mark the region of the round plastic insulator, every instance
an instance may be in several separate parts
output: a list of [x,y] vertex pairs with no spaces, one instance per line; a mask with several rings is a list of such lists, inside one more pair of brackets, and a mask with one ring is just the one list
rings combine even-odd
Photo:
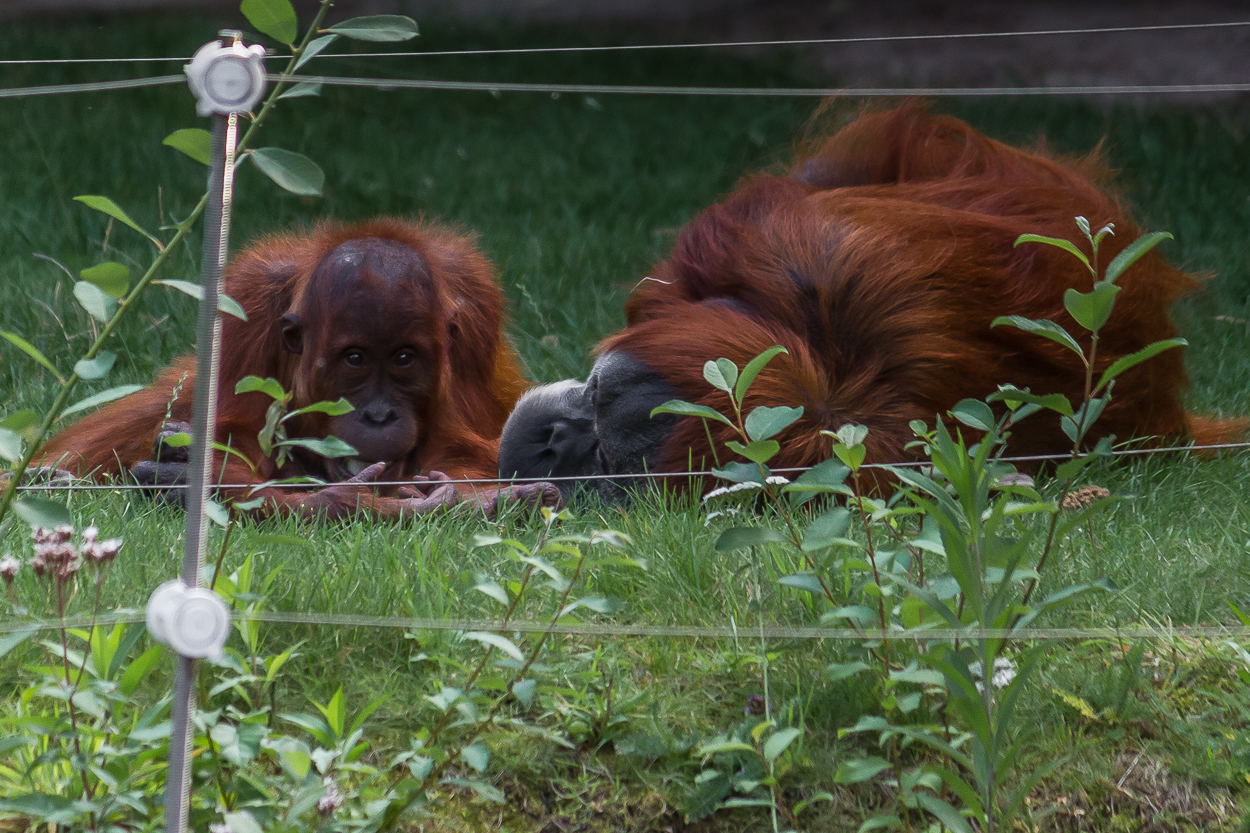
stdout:
[[201,47],[184,68],[190,88],[197,99],[196,112],[202,116],[250,111],[260,100],[266,88],[266,79],[263,61],[266,49],[258,44],[247,48],[238,42],[228,46],[213,40]]
[[147,627],[157,641],[167,645],[180,655],[191,658],[216,658],[220,656],[230,629],[230,612],[223,600],[212,591],[201,587],[190,587],[179,579],[164,582],[150,597],[146,610]]

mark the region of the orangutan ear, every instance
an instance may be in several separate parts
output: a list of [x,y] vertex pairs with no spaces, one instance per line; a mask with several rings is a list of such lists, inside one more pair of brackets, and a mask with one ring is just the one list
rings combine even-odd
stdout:
[[298,316],[292,313],[282,315],[279,321],[281,332],[281,342],[283,349],[294,354],[302,354],[304,348],[302,330]]

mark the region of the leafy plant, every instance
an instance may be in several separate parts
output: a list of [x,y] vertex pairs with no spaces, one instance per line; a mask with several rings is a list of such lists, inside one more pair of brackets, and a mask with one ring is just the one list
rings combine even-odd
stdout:
[[[784,348],[774,346],[741,370],[726,358],[705,363],[704,379],[729,396],[730,415],[674,399],[652,411],[720,421],[740,436],[725,447],[751,462],[720,465],[713,473],[731,484],[709,491],[704,502],[749,494],[773,510],[783,526],[733,526],[720,533],[717,551],[767,547],[780,560],[784,547],[798,555],[800,569],[778,580],[824,603],[821,624],[843,624],[861,632],[860,657],[828,665],[824,677],[831,682],[874,671],[882,714],[866,716],[838,735],[875,734],[882,755],[850,755],[840,763],[834,781],[851,785],[886,777],[892,789],[891,805],[866,820],[859,829],[912,828],[914,813],[927,812],[952,831],[1011,829],[1029,791],[1058,761],[1007,787],[1029,733],[1014,719],[1020,694],[1040,660],[1039,649],[1018,650],[1027,628],[1045,612],[1107,583],[1067,586],[1037,601],[1032,597],[1055,545],[1115,498],[1082,495],[1067,515],[1003,458],[1009,435],[1018,422],[1043,410],[1055,411],[1072,445],[1070,458],[1055,469],[1067,496],[1086,465],[1110,451],[1111,437],[1085,452],[1085,438],[1110,399],[1115,380],[1123,371],[1185,341],[1164,339],[1110,364],[1095,381],[1099,332],[1113,314],[1119,276],[1170,234],[1147,234],[1126,247],[1099,275],[1098,253],[1111,225],[1093,233],[1084,217],[1075,218],[1091,255],[1068,240],[1023,234],[1015,244],[1038,243],[1059,247],[1077,257],[1095,279],[1091,292],[1065,291],[1064,308],[1089,334],[1089,350],[1056,322],[1007,315],[994,321],[1051,339],[1078,353],[1085,371],[1084,397],[1076,406],[1062,394],[1038,395],[1006,384],[984,401],[963,400],[931,426],[914,421],[915,449],[928,465],[882,467],[900,488],[884,497],[863,488],[868,428],[850,424],[828,432],[834,457],[791,480],[773,474],[767,464],[781,449],[774,437],[801,417],[802,409],[760,407],[743,417],[744,394],[765,364]],[[755,747],[761,736],[738,734],[710,750],[768,756]],[[721,769],[706,771],[698,793],[732,790],[734,781]],[[946,626],[951,635],[922,641],[899,639],[902,632]],[[917,747],[937,756],[913,761]],[[1041,532],[1029,517],[1050,517]],[[759,803],[779,806],[776,795]]]
[[254,376],[246,376],[236,384],[235,393],[258,391],[269,395],[273,400],[267,412],[265,425],[258,436],[261,451],[267,456],[274,456],[276,451],[275,465],[281,467],[289,457],[291,449],[297,447],[304,448],[326,458],[347,457],[355,455],[356,449],[332,435],[323,439],[309,438],[290,438],[284,425],[290,420],[303,414],[318,413],[334,416],[350,413],[355,408],[343,397],[336,402],[320,401],[292,411],[288,407],[293,394],[284,390],[281,384],[272,377],[264,379]]
[[[116,362],[116,354],[105,347],[124,316],[135,307],[140,295],[156,282],[199,298],[203,292],[196,283],[155,279],[173,251],[185,240],[205,210],[209,196],[205,193],[187,216],[166,229],[173,232],[166,240],[142,227],[124,209],[106,195],[80,195],[73,199],[148,239],[156,254],[139,279],[131,283],[130,267],[110,260],[82,271],[72,293],[78,303],[100,326],[97,336],[69,373],[63,374],[49,358],[20,334],[0,330],[0,337],[51,373],[61,386],[50,407],[42,415],[30,410],[17,411],[0,420],[0,456],[14,471],[0,495],[0,537],[5,533],[7,517],[11,508],[33,526],[55,527],[71,521],[63,505],[43,498],[17,497],[21,480],[57,421],[129,395],[141,388],[136,385],[118,385],[71,404],[73,392],[79,381],[105,378]],[[237,145],[239,161],[251,160],[283,189],[306,196],[321,194],[324,176],[317,164],[300,154],[278,148],[252,148],[258,130],[280,100],[294,96],[317,95],[319,87],[297,83],[297,71],[341,37],[376,42],[404,41],[418,34],[412,19],[392,14],[346,20],[324,30],[320,28],[332,2],[322,0],[312,21],[297,44],[298,20],[290,0],[243,0],[241,11],[256,30],[290,47],[290,58],[255,115]],[[186,128],[170,134],[163,142],[205,165],[209,160],[209,134],[200,128]],[[243,315],[238,304],[223,295],[219,308],[228,314]]]

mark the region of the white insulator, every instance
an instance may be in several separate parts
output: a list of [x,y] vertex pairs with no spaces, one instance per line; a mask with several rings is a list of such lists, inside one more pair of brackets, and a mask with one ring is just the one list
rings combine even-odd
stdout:
[[208,588],[188,586],[178,578],[161,584],[149,599],[146,610],[147,627],[157,641],[167,645],[181,656],[198,659],[220,657],[230,629],[230,612],[222,598]]
[[201,47],[184,68],[190,88],[197,99],[196,110],[202,116],[247,112],[253,109],[263,96],[266,86],[266,76],[263,61],[265,50],[260,44],[247,47],[237,41],[228,46],[213,40]]

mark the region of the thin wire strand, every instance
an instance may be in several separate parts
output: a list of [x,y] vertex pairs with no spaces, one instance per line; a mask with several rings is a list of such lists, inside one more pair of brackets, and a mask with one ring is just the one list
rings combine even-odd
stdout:
[[[624,481],[635,482],[641,480],[692,477],[716,477],[717,473],[708,469],[672,472],[648,472],[624,474],[603,474],[522,478],[450,478],[446,480],[428,481],[429,485],[436,487],[443,484],[478,485],[520,484],[541,482]],[[61,484],[60,483],[19,485],[18,491],[57,492],[96,491],[161,491],[186,489],[185,484],[166,485],[158,484],[112,484],[90,483]],[[1250,442],[1118,449],[1110,452],[1108,456],[1114,457],[1248,449]],[[1056,461],[1071,459],[1071,454],[1030,455],[998,458],[999,462],[1011,463]],[[894,463],[864,463],[860,469],[925,468],[933,464],[923,461],[903,461]],[[308,490],[344,485],[343,481],[318,483],[275,483],[266,488],[286,488]],[[373,487],[389,487],[427,485],[426,481],[403,480],[399,481],[369,481],[366,485]],[[785,467],[769,469],[774,474],[799,474],[808,471],[813,467]],[[241,489],[254,487],[258,484],[239,483],[235,484],[215,484],[216,489]]]
[[[502,92],[601,95],[665,95],[735,97],[846,97],[859,98],[915,96],[937,98],[995,96],[1147,95],[1228,93],[1250,91],[1250,83],[1133,85],[1088,85],[1021,87],[818,87],[806,88],[784,87],[732,87],[538,83],[369,78],[321,75],[299,77],[303,83],[384,90],[476,91],[497,94]],[[269,75],[270,80],[276,80],[278,75]]]
[[186,76],[179,74],[136,79],[125,79],[121,80],[13,88],[0,88],[0,99],[42,96],[88,92],[102,92],[129,89],[133,89],[176,84],[186,84]]
[[[234,622],[254,621],[293,625],[415,630],[466,631],[500,631],[508,633],[549,633],[569,636],[704,639],[739,639],[745,633],[734,626],[710,626],[585,623],[573,625],[553,625],[547,621],[527,620],[500,621],[491,619],[402,617],[352,614],[268,611],[242,612],[236,610],[230,613]],[[1238,625],[1194,625],[1166,626],[1025,628],[1021,629],[970,628],[833,628],[775,625],[751,630],[769,640],[813,640],[858,641],[882,638],[922,641],[1001,639],[1006,638],[1063,641],[1091,639],[1123,640],[1226,639],[1250,639],[1250,627]],[[90,627],[94,621],[87,616],[0,622],[0,634]],[[98,615],[94,620],[96,627],[145,622],[145,615],[136,611]]]
[[[494,82],[425,79],[373,78],[324,76],[297,76],[301,83],[354,88],[371,88],[385,91],[402,90],[457,91],[528,93],[602,95],[643,95],[733,97],[833,97],[872,98],[925,97],[929,98],[1043,96],[1211,94],[1250,91],[1250,83],[1136,85],[1083,85],[1028,87],[821,87],[805,88],[783,87],[731,87]],[[11,88],[0,88],[0,99],[133,89],[185,83],[184,75],[167,75],[148,78]],[[270,73],[268,80],[275,83],[281,76]]]
[[482,50],[455,50],[431,52],[377,53],[336,53],[325,57],[425,57],[594,52],[613,52],[674,49],[725,48],[746,48],[770,46],[802,46],[958,40],[1148,32],[1241,27],[1250,25],[1250,21],[1208,23],[1045,30],[926,34],[885,36],[873,36],[694,43],[522,48]]
[[[1135,33],[1231,28],[1249,26],[1250,21],[1202,23],[1067,29],[902,35],[713,42],[709,43],[645,44],[431,51],[427,52],[324,53],[319,57],[338,58],[419,57],[476,56],[676,50],[701,49],[807,46],[1003,38]],[[12,59],[0,60],[0,65],[46,65],[113,63],[186,62],[190,57],[124,57],[114,58]],[[289,56],[274,54],[266,58],[283,59]]]

